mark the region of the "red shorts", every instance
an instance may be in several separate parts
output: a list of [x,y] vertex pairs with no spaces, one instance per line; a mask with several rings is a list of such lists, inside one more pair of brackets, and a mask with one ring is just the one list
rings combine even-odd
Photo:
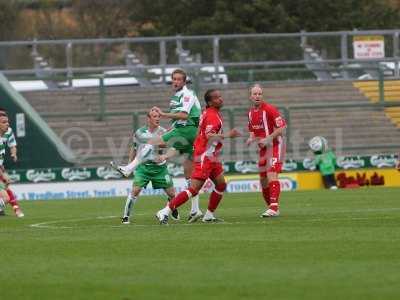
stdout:
[[214,179],[223,173],[224,170],[221,162],[217,161],[215,158],[211,159],[207,157],[205,157],[203,161],[199,162],[194,162],[193,165],[193,171],[191,177],[192,179],[205,180],[209,179],[207,178]]
[[283,148],[281,144],[275,144],[271,147],[264,147],[259,150],[259,160],[258,164],[260,177],[266,177],[268,173],[279,173],[282,171],[283,161]]

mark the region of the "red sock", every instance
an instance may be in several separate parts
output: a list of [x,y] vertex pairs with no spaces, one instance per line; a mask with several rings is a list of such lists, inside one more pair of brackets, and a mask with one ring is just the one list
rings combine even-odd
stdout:
[[218,206],[223,196],[223,193],[219,194],[219,192],[213,191],[210,196],[208,206],[208,210],[212,212],[216,211],[215,210]]
[[188,189],[181,192],[177,195],[171,200],[169,201],[168,206],[169,206],[171,210],[173,210],[185,203],[190,198],[196,195],[197,195],[197,193],[194,189],[190,188],[188,188]]
[[212,192],[209,199],[208,208],[209,211],[214,212],[215,210],[218,206],[223,196],[223,194],[226,188],[226,183],[218,185],[217,185],[213,191]]
[[19,208],[16,196],[14,194],[10,189],[6,189],[7,195],[8,193],[9,201],[10,205],[12,206],[14,210]]
[[280,188],[280,184],[278,180],[274,180],[269,183],[269,193],[270,203],[269,208],[276,211],[279,209],[279,204]]
[[270,200],[269,187],[265,187],[267,188],[262,188],[262,192],[265,203],[266,201],[267,206],[271,205],[270,204]]

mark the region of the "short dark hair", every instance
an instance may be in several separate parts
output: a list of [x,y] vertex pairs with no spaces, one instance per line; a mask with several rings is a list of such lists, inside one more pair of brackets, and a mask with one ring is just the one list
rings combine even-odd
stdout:
[[0,116],[8,116],[7,113],[6,109],[5,109],[2,107],[0,107]]
[[176,69],[172,72],[171,77],[172,78],[174,74],[181,74],[183,76],[183,80],[186,82],[187,75],[185,71],[181,69]]
[[212,99],[212,95],[211,94],[216,91],[218,90],[216,89],[210,89],[206,91],[204,95],[204,100],[206,103],[206,107],[209,107],[209,101],[213,100]]

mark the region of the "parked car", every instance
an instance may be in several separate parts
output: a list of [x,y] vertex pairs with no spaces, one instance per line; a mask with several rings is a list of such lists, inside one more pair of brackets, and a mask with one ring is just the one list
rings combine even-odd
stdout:
[[[133,85],[135,86],[140,85],[138,80],[134,77],[129,75],[129,70],[115,70],[111,71],[105,71],[103,75],[104,75],[104,86],[120,86]],[[98,87],[100,84],[99,75],[93,75],[93,78],[86,78],[72,79],[71,83],[73,88],[92,87]],[[59,87],[70,87],[71,85],[68,81],[66,81],[59,83]],[[128,76],[122,76],[126,74]]]
[[[214,82],[216,78],[219,78],[219,82],[223,84],[228,84],[228,77],[223,66],[218,66],[218,70],[219,74],[214,74],[215,70],[215,66],[205,66],[200,68],[200,71],[202,75],[202,80],[209,83]],[[171,76],[172,72],[177,68],[168,67],[164,69],[164,82],[162,75],[162,68],[151,68],[146,71],[151,75],[150,81],[154,84],[160,84],[162,83],[171,84],[172,81]],[[189,75],[186,82],[191,82],[192,80]]]
[[44,81],[40,80],[25,80],[21,81],[10,81],[11,86],[17,91],[21,92],[28,91],[36,91],[47,90],[49,89],[47,85]]

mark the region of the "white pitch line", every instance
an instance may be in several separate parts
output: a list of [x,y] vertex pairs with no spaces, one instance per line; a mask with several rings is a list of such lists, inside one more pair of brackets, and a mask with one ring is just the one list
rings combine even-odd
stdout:
[[96,217],[96,219],[107,219],[116,218],[119,216],[100,216]]
[[[51,224],[67,223],[76,222],[80,222],[94,219],[91,217],[90,218],[86,218],[61,220],[51,221],[33,224],[30,224],[29,227],[38,228],[58,229],[70,229],[75,228],[77,227],[69,226],[52,226]],[[96,216],[98,217],[93,217],[96,219],[106,219],[117,218],[117,216]]]
[[[329,219],[323,218],[295,219],[286,219],[284,216],[277,218],[281,221],[288,223],[294,223],[299,222],[304,223],[308,222],[335,221],[348,221],[353,220],[357,221],[362,220],[383,220],[398,219],[399,217],[382,216],[362,217],[327,218]],[[87,217],[87,218],[60,220],[44,222],[34,224],[30,224],[29,227],[36,228],[59,229],[72,229],[77,227],[75,226],[59,226],[54,224],[77,222],[88,221],[88,220],[97,219],[99,220],[106,219],[118,218],[118,216],[98,216],[96,217]],[[240,225],[261,224],[265,224],[272,220],[269,219],[263,219],[263,221],[253,222],[244,222],[240,221],[228,222],[212,223],[215,225]],[[362,212],[377,211],[381,212],[386,211],[395,211],[400,210],[400,208],[366,208],[368,209],[345,211],[340,211],[340,213],[347,213]],[[110,227],[117,228],[130,226],[139,227],[149,227],[160,226],[160,224],[136,224],[124,225],[96,225],[96,227]],[[181,223],[174,223],[168,225],[172,226],[187,226],[200,225],[205,223],[200,222],[195,224]],[[136,215],[142,215],[140,216],[151,215],[149,214],[141,213]]]
[[[400,217],[381,216],[383,217],[371,216],[373,217],[361,217],[339,218],[332,218],[328,219],[324,218],[302,219],[288,219],[281,217],[272,219],[280,222],[274,224],[291,223],[296,223],[319,222],[342,221],[352,221],[375,220],[386,220],[399,219]],[[86,221],[94,219],[92,218],[87,218],[64,220],[52,221],[33,224],[29,225],[30,227],[35,228],[60,229],[69,229],[78,228],[75,226],[63,226],[51,225],[53,224],[66,223]],[[263,219],[263,220],[252,222],[235,221],[231,222],[223,221],[224,222],[210,223],[213,225],[247,225],[266,224],[272,221],[271,219]],[[120,224],[122,225],[96,225],[91,227],[109,227],[113,228],[134,227],[158,227],[166,225],[154,224],[132,224],[126,225]],[[208,223],[199,222],[190,224],[188,223],[173,223],[166,226],[170,226],[174,227],[178,226],[207,226]],[[98,216],[93,218],[95,219],[106,219],[119,218],[116,216]]]

